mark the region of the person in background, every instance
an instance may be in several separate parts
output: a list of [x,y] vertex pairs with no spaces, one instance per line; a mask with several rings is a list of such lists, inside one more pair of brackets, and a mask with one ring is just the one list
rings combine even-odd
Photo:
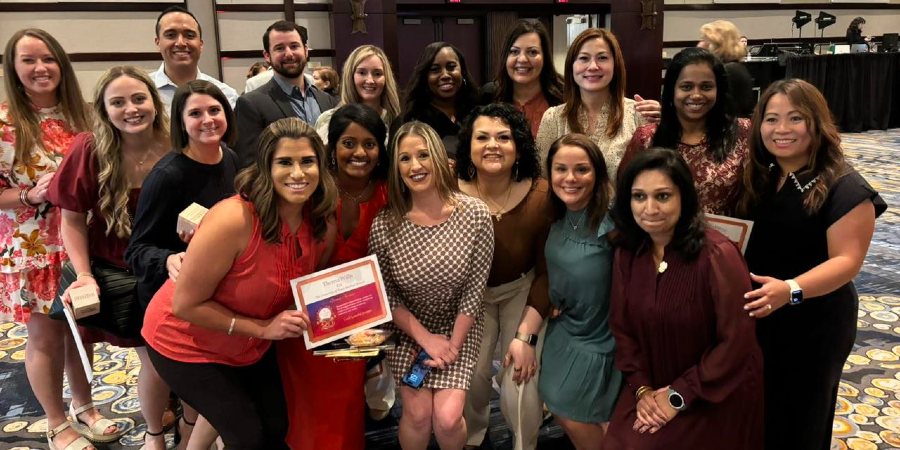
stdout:
[[261,73],[265,72],[269,70],[269,66],[264,62],[256,62],[251,65],[248,71],[246,78],[249,79]]
[[[127,271],[124,255],[132,229],[132,221],[143,182],[151,168],[169,151],[169,122],[162,103],[152,81],[142,70],[131,66],[116,66],[107,71],[98,82],[93,101],[93,132],[82,133],[77,136],[51,184],[48,198],[62,210],[61,232],[66,250],[76,274],[84,274],[67,287],[65,298],[72,289],[91,285],[103,298],[96,280],[90,275],[92,262],[98,259]],[[138,320],[132,338],[122,338],[94,329],[82,330],[85,343],[108,342],[121,347],[134,347],[141,361],[137,387],[142,414],[147,425],[144,450],[164,450],[164,412],[168,402],[168,388],[152,369],[145,370],[150,364],[143,343],[139,338],[142,320]],[[92,345],[85,345],[90,359]]]
[[639,153],[620,173],[612,212],[618,233],[613,275],[610,323],[616,343],[616,367],[623,372],[626,384],[619,396],[604,447],[611,450],[693,449],[724,448],[740,450],[762,450],[762,356],[754,335],[755,323],[743,313],[744,295],[751,281],[738,247],[719,232],[704,226],[702,210],[689,167],[677,151],[655,147]]
[[[66,258],[60,231],[60,211],[46,202],[51,179],[78,132],[88,131],[90,124],[90,115],[67,54],[56,39],[44,30],[29,28],[15,31],[5,45],[3,75],[6,101],[0,104],[0,220],[3,224],[3,240],[0,244],[0,275],[4,287],[0,293],[0,321],[26,324],[28,335],[25,351],[25,369],[32,391],[47,416],[47,440],[49,448],[82,450],[95,448],[77,432],[84,430],[87,436],[98,442],[115,441],[124,431],[93,408],[90,384],[86,378],[74,342],[64,322],[51,319],[47,314],[58,289],[61,267]],[[68,377],[74,410],[83,410],[72,419],[78,426],[76,431],[66,417],[62,394],[64,368]]]
[[697,46],[709,50],[723,62],[728,76],[728,84],[729,88],[726,92],[731,96],[734,103],[736,116],[747,118],[751,116],[756,103],[756,95],[753,89],[753,80],[749,72],[741,61],[747,56],[746,46],[740,43],[740,31],[732,22],[724,20],[717,20],[703,25],[700,29],[701,39]]
[[745,163],[749,156],[750,119],[734,117],[732,101],[728,94],[729,80],[722,62],[706,49],[693,47],[685,49],[675,55],[667,70],[663,88],[662,101],[663,109],[660,123],[643,126],[636,131],[619,168],[619,174],[636,154],[652,146],[676,149],[689,165],[700,200],[701,211],[730,216],[734,214],[740,191]]
[[[379,114],[387,127],[400,115],[400,106],[398,94],[398,87],[389,61],[382,49],[372,45],[363,45],[353,50],[347,58],[343,67],[341,84],[345,88],[341,90],[339,107],[351,104],[364,104]],[[329,145],[329,123],[338,108],[334,108],[322,113],[316,121],[316,129],[325,144]]]
[[260,150],[254,165],[242,172],[236,181],[238,195],[220,202],[209,211],[190,243],[178,281],[168,279],[151,301],[142,330],[153,366],[181,398],[195,406],[220,433],[226,448],[286,450],[285,433],[288,428],[284,393],[272,342],[300,337],[309,324],[309,316],[293,308],[290,280],[323,268],[332,248],[335,230],[332,218],[337,194],[335,186],[325,167],[325,151],[314,129],[295,117],[275,121],[260,136]]
[[854,48],[858,48],[860,52],[866,52],[869,50],[868,46],[871,40],[871,36],[863,36],[861,25],[867,23],[863,17],[856,17],[851,22],[846,31],[846,41]]
[[751,157],[744,175],[744,192],[738,209],[741,216],[755,222],[745,252],[755,289],[745,293],[745,310],[757,320],[757,336],[764,355],[765,415],[766,449],[830,449],[833,420],[842,368],[854,344],[857,324],[858,296],[852,281],[861,268],[873,235],[876,218],[888,208],[883,199],[844,158],[839,133],[825,99],[815,87],[802,79],[776,80],[763,95],[753,118]]
[[[517,329],[529,298],[534,297],[533,303],[548,306],[546,268],[543,256],[543,248],[549,228],[551,214],[547,181],[541,178],[537,152],[525,116],[509,103],[495,103],[477,108],[467,117],[459,136],[459,151],[457,155],[459,186],[462,192],[485,202],[490,210],[494,227],[494,255],[485,293],[485,315],[484,334],[475,371],[464,411],[468,434],[467,446],[480,447],[485,438],[489,423],[493,357],[499,342],[500,355],[506,355],[513,342],[520,347],[525,344],[533,354],[541,342],[540,323],[535,332],[518,334]],[[515,449],[534,449],[543,416],[542,404],[537,393],[537,373],[516,371],[509,367],[500,374],[501,410],[514,435]]]
[[739,41],[740,45],[744,48],[745,56],[745,57],[749,57],[750,53],[748,37],[744,35],[740,35]]
[[[365,400],[369,401],[374,418],[386,418],[394,401],[394,386],[388,370],[384,381],[375,379],[383,369],[380,361],[373,361],[373,378],[371,383],[366,378],[366,361],[336,361],[332,358],[313,355],[301,339],[289,339],[277,343],[280,370],[284,384],[289,422],[287,441],[293,450],[309,449],[354,450],[365,448]],[[340,107],[330,120],[331,139],[326,147],[326,166],[336,182],[338,193],[335,246],[327,265],[334,266],[365,257],[368,253],[369,233],[375,216],[387,203],[387,188],[388,156],[385,146],[386,126],[377,113],[365,105],[356,103]]]
[[[493,229],[488,208],[481,200],[462,194],[456,189],[446,153],[436,132],[424,123],[415,121],[402,125],[392,138],[388,188],[389,204],[375,217],[370,234],[369,249],[378,259],[393,314],[393,327],[399,339],[396,348],[388,352],[389,363],[399,389],[403,406],[398,432],[400,447],[409,450],[426,450],[433,430],[439,447],[459,450],[465,445],[467,433],[463,410],[478,356],[483,330],[483,296],[493,253]],[[428,356],[423,363],[430,368],[419,389],[400,383],[422,351]]]
[[264,59],[271,64],[274,75],[272,79],[258,89],[246,93],[239,98],[235,109],[238,140],[234,151],[240,156],[241,167],[247,167],[255,161],[259,135],[270,124],[279,119],[289,117],[297,117],[311,125],[315,123],[321,113],[336,106],[336,100],[330,95],[318,89],[304,74],[309,51],[307,29],[292,22],[281,20],[269,25],[262,37]]
[[635,95],[635,100],[625,98],[626,70],[621,48],[614,34],[604,29],[590,28],[577,35],[566,55],[564,82],[564,103],[548,109],[542,118],[536,141],[544,163],[549,147],[559,138],[572,132],[588,135],[602,151],[610,179],[613,179],[626,147],[636,129],[649,121],[659,120],[660,106],[656,100],[644,100]]
[[554,67],[551,52],[552,48],[549,34],[543,24],[521,19],[510,31],[502,48],[504,52],[499,62],[494,81],[486,84],[482,89],[483,103],[500,102],[510,103],[523,112],[529,124],[532,137],[536,136],[544,113],[549,107],[563,103],[563,80]]
[[326,66],[313,69],[312,76],[315,85],[321,90],[335,98],[340,98],[340,76],[334,68]]
[[[419,121],[429,125],[442,139],[448,136],[457,136],[460,125],[477,103],[478,89],[474,84],[468,71],[464,55],[454,45],[444,42],[434,42],[425,47],[414,69],[405,93],[403,104],[403,111],[399,119],[392,124],[391,129],[396,130],[401,124],[413,121]],[[450,158],[454,157],[456,149],[451,147],[448,151]]]
[[226,84],[200,71],[198,65],[203,47],[202,30],[194,15],[182,6],[173,5],[162,11],[156,21],[154,42],[164,60],[158,69],[149,74],[166,108],[166,113],[170,112],[174,94],[178,87],[194,80],[204,80],[213,84],[222,91],[228,100],[229,105],[234,109],[238,96],[237,92]]

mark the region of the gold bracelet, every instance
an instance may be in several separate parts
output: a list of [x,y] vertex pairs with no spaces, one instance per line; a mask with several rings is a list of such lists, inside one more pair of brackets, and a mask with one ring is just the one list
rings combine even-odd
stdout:
[[93,274],[90,272],[78,272],[76,278],[77,280],[86,277],[95,278]]
[[227,335],[230,336],[231,336],[234,330],[235,325],[236,321],[236,316],[233,316],[230,323],[229,327],[227,331]]
[[653,389],[649,386],[642,386],[637,389],[637,390],[635,394],[635,399],[639,401],[642,397],[644,395],[652,390]]

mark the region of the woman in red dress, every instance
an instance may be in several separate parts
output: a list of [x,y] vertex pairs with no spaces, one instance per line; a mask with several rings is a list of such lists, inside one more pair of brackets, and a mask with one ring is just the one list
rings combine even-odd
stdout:
[[[364,430],[366,367],[365,361],[340,361],[312,354],[300,339],[289,339],[278,343],[279,365],[284,383],[289,419],[288,442],[293,450],[312,450],[324,448],[335,450],[355,450],[364,448]],[[329,125],[327,164],[336,181],[340,193],[336,215],[337,228],[335,248],[328,265],[334,266],[366,256],[368,251],[369,230],[376,215],[387,202],[386,186],[387,156],[385,145],[386,126],[377,112],[361,103],[342,106],[331,117]],[[375,414],[384,418],[393,402],[393,382],[389,388],[391,400],[384,409]],[[381,378],[391,381],[390,373]]]

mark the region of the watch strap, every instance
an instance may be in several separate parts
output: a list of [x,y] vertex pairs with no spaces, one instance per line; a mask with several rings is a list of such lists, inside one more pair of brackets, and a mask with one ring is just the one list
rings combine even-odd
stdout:
[[797,305],[803,302],[803,291],[797,282],[793,279],[784,280],[788,285],[790,289],[790,294],[789,303],[792,305]]
[[514,337],[517,339],[522,341],[533,347],[536,346],[539,337],[535,334],[528,334],[517,332]]

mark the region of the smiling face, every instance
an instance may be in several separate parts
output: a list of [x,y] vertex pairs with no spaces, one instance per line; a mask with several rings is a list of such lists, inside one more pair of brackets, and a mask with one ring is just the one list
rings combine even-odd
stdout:
[[433,163],[427,143],[423,137],[411,134],[402,138],[398,144],[397,159],[397,167],[402,180],[413,195],[425,193],[436,187]]
[[202,50],[203,42],[200,36],[198,23],[190,15],[180,12],[172,12],[159,19],[159,35],[155,38],[155,42],[162,56],[167,67],[196,68]]
[[433,95],[438,98],[446,100],[451,100],[455,97],[461,86],[462,80],[462,71],[458,56],[451,47],[445,47],[438,51],[429,69],[427,80],[429,88]]
[[674,98],[674,104],[677,116],[683,122],[705,122],[706,116],[715,105],[717,97],[717,88],[715,75],[711,67],[705,63],[684,65],[675,83]]
[[269,49],[263,53],[265,59],[276,73],[288,79],[295,79],[301,76],[306,66],[308,54],[308,50],[307,46],[303,44],[302,39],[298,31],[292,30],[288,32],[280,31],[274,29],[269,32]]
[[280,206],[297,205],[302,205],[314,194],[319,182],[319,168],[315,149],[307,137],[298,139],[288,138],[282,138],[278,141],[276,149],[273,154],[271,169],[271,175],[278,201]]
[[53,55],[44,41],[34,37],[25,35],[15,44],[15,58],[14,63],[15,71],[24,88],[26,95],[34,99],[47,98],[56,98],[56,92],[61,80],[61,72],[59,63]]
[[380,104],[381,99],[385,86],[385,74],[384,65],[378,56],[373,55],[364,59],[359,63],[354,71],[353,78],[355,87],[361,103],[376,105]]
[[765,106],[763,121],[760,125],[760,132],[763,143],[768,151],[775,157],[781,167],[788,171],[795,171],[807,165],[810,157],[810,149],[812,138],[810,129],[805,118],[790,101],[786,95],[780,93],[772,96]]
[[123,133],[128,134],[152,133],[154,121],[157,113],[148,87],[144,82],[126,75],[122,75],[108,83],[104,93],[103,98],[104,108],[109,119],[113,126]]
[[553,156],[551,166],[551,186],[555,195],[564,203],[569,210],[576,211],[583,209],[587,206],[593,193],[596,177],[596,173],[587,152],[581,147],[570,145],[562,145]]
[[220,103],[214,98],[208,95],[195,93],[190,95],[185,102],[182,119],[191,146],[202,145],[219,145],[228,127],[225,111]]
[[681,198],[680,191],[667,174],[659,170],[652,169],[641,172],[636,176],[631,189],[631,208],[634,219],[639,227],[649,234],[655,242],[670,242],[681,214]]
[[544,64],[544,56],[539,36],[536,32],[531,32],[520,35],[514,42],[510,48],[506,61],[506,67],[507,73],[511,80],[516,84],[527,85],[535,82],[539,82],[540,75]]
[[508,178],[512,178],[512,169],[517,159],[516,146],[510,126],[501,118],[485,116],[479,116],[472,125],[471,150],[471,161],[479,175],[498,175]]
[[368,180],[378,163],[379,151],[379,145],[373,134],[358,124],[351,122],[341,135],[335,148],[336,154],[336,161],[339,175],[351,178],[364,179]]
[[614,66],[613,55],[607,42],[601,38],[595,38],[585,42],[577,54],[573,63],[573,77],[575,82],[583,92],[598,92],[607,90],[614,77]]

